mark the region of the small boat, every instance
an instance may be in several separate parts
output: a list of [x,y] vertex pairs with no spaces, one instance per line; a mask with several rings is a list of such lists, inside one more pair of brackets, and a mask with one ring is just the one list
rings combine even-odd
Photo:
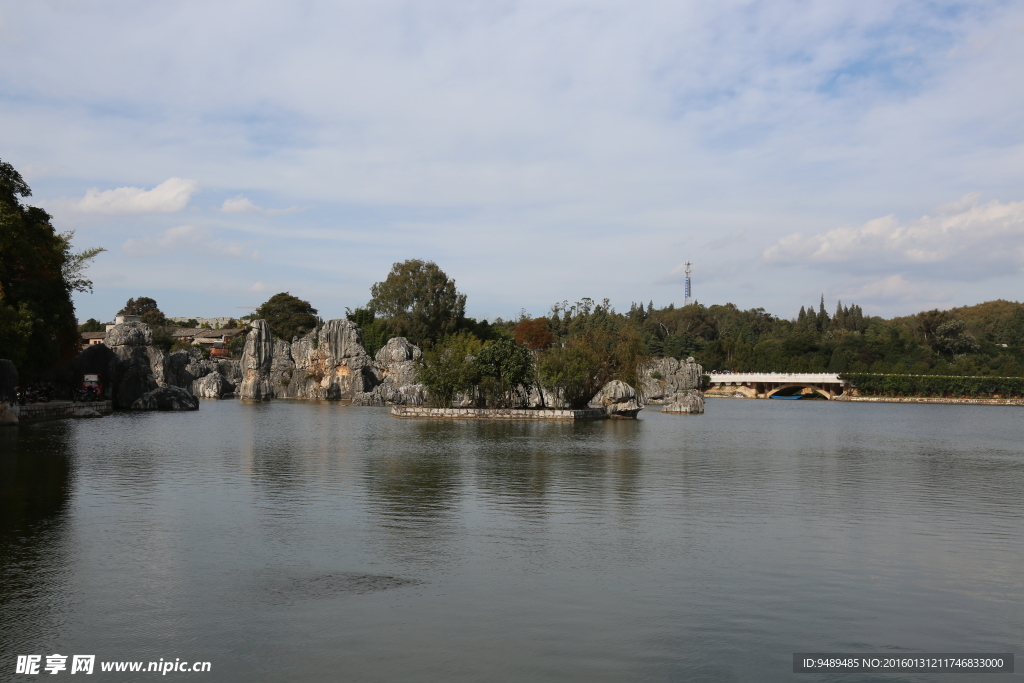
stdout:
[[795,400],[802,399],[804,395],[788,395],[786,396],[772,395],[768,398],[774,399],[791,400]]

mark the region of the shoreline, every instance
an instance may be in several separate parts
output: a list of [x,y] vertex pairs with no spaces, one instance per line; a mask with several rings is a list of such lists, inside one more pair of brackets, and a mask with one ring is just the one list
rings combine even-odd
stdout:
[[966,405],[981,405],[1024,406],[1024,399],[967,398],[923,397],[896,397],[861,396],[857,397],[841,398],[836,400],[848,402],[873,402],[896,403],[920,403]]
[[[955,405],[988,405],[1011,406],[1024,406],[1024,398],[1003,399],[987,398],[957,398],[935,397],[898,397],[876,396],[854,396],[849,397],[838,397],[830,400],[837,402],[859,402],[892,403],[946,404]],[[746,399],[750,398],[743,396],[727,396],[711,394],[705,394],[705,398]]]

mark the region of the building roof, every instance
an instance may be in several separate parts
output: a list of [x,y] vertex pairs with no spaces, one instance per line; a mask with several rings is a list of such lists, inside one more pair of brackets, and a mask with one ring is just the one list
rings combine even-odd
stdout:
[[103,331],[104,332],[81,332],[81,339],[103,339],[107,336],[107,332]]
[[241,329],[231,328],[225,328],[221,329],[200,329],[195,336],[197,338],[220,338],[224,336],[234,336],[241,332]]

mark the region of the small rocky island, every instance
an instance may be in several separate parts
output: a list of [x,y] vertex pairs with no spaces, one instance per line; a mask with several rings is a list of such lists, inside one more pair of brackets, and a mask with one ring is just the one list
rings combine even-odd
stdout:
[[241,381],[238,393],[240,399],[260,401],[275,399],[340,400],[356,405],[395,406],[393,414],[399,417],[478,419],[574,419],[635,418],[645,404],[663,404],[662,413],[703,414],[704,400],[700,389],[702,370],[692,357],[681,362],[673,358],[658,359],[643,366],[641,391],[619,380],[610,381],[590,401],[598,410],[552,408],[556,402],[553,396],[534,387],[518,386],[516,406],[497,408],[473,407],[471,398],[460,394],[450,407],[426,407],[430,400],[426,387],[416,381],[416,363],[422,356],[422,350],[401,337],[392,338],[371,358],[364,349],[361,329],[350,320],[336,319],[309,333],[290,342],[275,339],[265,321],[255,320],[247,337],[240,364]]

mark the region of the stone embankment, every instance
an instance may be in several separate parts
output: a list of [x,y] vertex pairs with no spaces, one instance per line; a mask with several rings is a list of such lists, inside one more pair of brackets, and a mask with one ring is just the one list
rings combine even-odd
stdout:
[[602,420],[611,417],[606,409],[553,410],[457,408],[433,408],[418,406],[397,405],[392,407],[391,414],[396,417],[405,418],[452,419],[469,420],[559,421]]
[[17,405],[4,408],[16,417],[16,423],[24,423],[71,418],[97,417],[110,414],[113,410],[113,405],[111,401],[100,401],[80,403],[76,403],[69,401],[52,401],[44,403],[34,403],[23,405]]

